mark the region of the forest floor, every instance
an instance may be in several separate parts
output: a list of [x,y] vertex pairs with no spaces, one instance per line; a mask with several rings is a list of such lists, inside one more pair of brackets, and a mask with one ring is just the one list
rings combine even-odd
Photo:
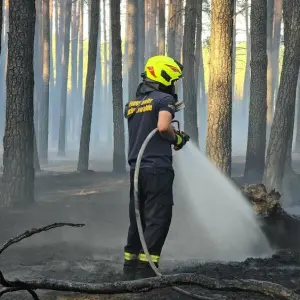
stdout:
[[[69,162],[60,162],[51,164],[41,173],[36,176],[36,203],[28,209],[16,210],[0,210],[0,239],[1,243],[33,227],[41,227],[56,222],[64,222],[83,223],[87,226],[80,228],[59,228],[33,236],[8,249],[0,256],[0,268],[7,279],[32,279],[42,277],[93,283],[100,282],[111,282],[120,279],[122,268],[123,247],[126,240],[128,221],[128,176],[116,176],[109,172],[89,172],[85,174],[74,173],[76,164]],[[196,229],[187,221],[189,217],[188,211],[184,210],[184,204],[175,202],[174,217],[169,235],[162,256],[162,272],[168,274],[176,272],[198,272],[202,274],[222,279],[245,278],[264,280],[280,283],[289,288],[297,288],[300,283],[300,253],[285,251],[268,259],[256,259],[252,258],[242,262],[222,263],[209,263],[209,249],[203,250],[201,240]],[[116,296],[84,296],[77,294],[37,291],[43,300],[54,300],[87,299],[91,300],[106,299],[190,299],[168,288],[140,294],[127,294]],[[204,290],[198,287],[187,287],[188,290],[209,295],[214,294],[225,295],[230,299],[272,299],[264,295],[242,292],[216,292]],[[233,176],[240,176],[243,171],[243,159],[235,157],[233,167]],[[6,294],[2,299],[30,299],[26,293]],[[110,167],[103,162],[92,163],[91,168],[99,171],[100,167],[107,171]]]

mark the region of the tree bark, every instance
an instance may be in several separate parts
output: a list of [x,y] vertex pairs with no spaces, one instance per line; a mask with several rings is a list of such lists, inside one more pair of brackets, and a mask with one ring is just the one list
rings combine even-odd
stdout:
[[91,26],[94,30],[90,30],[89,39],[88,64],[87,76],[86,81],[85,97],[83,115],[82,120],[82,124],[80,144],[79,157],[77,170],[80,172],[87,171],[89,163],[89,148],[90,144],[91,124],[92,118],[94,85],[96,69],[97,51],[97,47],[98,37],[100,5],[100,0],[92,0],[91,5]]
[[139,82],[138,69],[138,63],[139,65],[137,54],[137,47],[138,39],[137,41],[138,23],[138,19],[137,12],[138,4],[137,6],[138,0],[127,0],[127,15],[128,19],[127,28],[128,50],[128,90],[129,94],[128,101],[135,99],[136,90]]
[[62,57],[62,64],[61,95],[60,118],[59,131],[58,152],[58,156],[66,156],[66,121],[67,115],[66,117],[67,95],[68,80],[69,62],[70,35],[71,11],[72,7],[72,0],[66,0],[65,15],[65,23],[64,25],[65,29],[65,33]]
[[231,130],[232,108],[232,58],[233,10],[234,0],[212,0],[212,21],[210,43],[210,57],[212,57],[210,64],[210,74],[208,96],[208,117],[206,149],[207,154],[211,161],[221,170],[230,176],[231,170]]
[[159,0],[159,32],[158,49],[158,53],[161,55],[165,55],[165,0]]
[[196,11],[197,6],[196,1],[192,0],[187,0],[185,10],[185,19],[183,45],[183,64],[185,67],[185,75],[183,78],[183,92],[185,104],[184,115],[184,129],[190,136],[192,141],[198,146],[199,142],[198,134],[197,115],[197,102],[195,80],[195,35],[196,29],[197,9]]
[[111,33],[113,41],[111,52],[112,60],[112,82],[113,104],[113,123],[114,137],[113,166],[113,171],[119,173],[126,172],[125,149],[124,122],[123,111],[123,101],[122,78],[122,62],[121,39],[121,33],[120,10],[120,0],[111,0],[110,4],[111,24]]
[[38,150],[40,160],[45,165],[48,161],[48,146],[49,124],[49,93],[50,71],[50,11],[49,0],[43,0],[42,6],[43,14],[43,77],[42,96],[40,100],[39,125],[39,140],[38,138],[39,144]]
[[285,44],[281,78],[275,112],[271,130],[267,153],[266,165],[264,177],[265,185],[269,188],[274,188],[281,191],[288,146],[288,142],[293,132],[294,118],[295,102],[298,76],[300,64],[300,2],[295,0],[284,0],[283,5],[284,33],[284,46]]
[[251,61],[250,65],[251,69],[250,98],[249,114],[248,137],[246,158],[245,171],[244,176],[247,183],[262,182],[264,170],[266,141],[266,117],[267,109],[266,105],[267,87],[267,25],[266,21],[267,17],[267,5],[265,0],[252,0],[251,9]]
[[7,89],[6,120],[5,133],[3,141],[3,146],[4,150],[3,157],[3,170],[1,199],[4,204],[9,206],[20,205],[26,205],[34,202],[34,178],[33,143],[34,133],[33,110],[34,76],[33,65],[35,18],[36,13],[34,0],[27,1],[21,0],[11,0],[9,3],[9,26],[7,79],[6,84]]

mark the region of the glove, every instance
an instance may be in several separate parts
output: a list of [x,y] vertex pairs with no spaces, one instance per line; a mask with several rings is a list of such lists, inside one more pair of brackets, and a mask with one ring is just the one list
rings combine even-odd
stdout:
[[175,139],[173,143],[172,143],[174,146],[174,150],[177,151],[181,149],[182,149],[183,146],[189,141],[190,137],[190,136],[185,133],[181,131],[175,131]]

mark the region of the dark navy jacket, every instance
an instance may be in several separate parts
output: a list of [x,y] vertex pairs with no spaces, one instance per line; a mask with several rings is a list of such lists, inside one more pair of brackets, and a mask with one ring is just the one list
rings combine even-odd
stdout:
[[[134,169],[137,157],[140,149],[144,141],[150,132],[157,127],[158,115],[160,111],[167,111],[171,113],[173,118],[175,114],[175,99],[172,95],[155,90],[150,90],[149,92],[143,93],[139,93],[136,100],[129,101],[126,114],[128,118],[128,131],[129,135],[128,160],[131,169]],[[173,169],[172,164],[172,147],[171,142],[161,136],[158,131],[149,142],[145,150],[141,163],[141,168],[149,167],[154,168],[164,168]],[[136,111],[131,118],[131,114],[136,110]]]

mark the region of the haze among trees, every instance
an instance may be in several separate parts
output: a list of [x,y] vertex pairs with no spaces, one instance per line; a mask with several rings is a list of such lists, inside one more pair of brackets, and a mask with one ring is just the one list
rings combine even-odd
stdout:
[[186,109],[177,114],[182,126],[190,135],[192,140],[220,170],[230,176],[233,158],[245,157],[244,181],[248,183],[261,182],[281,192],[293,182],[295,186],[299,179],[293,168],[292,159],[300,150],[299,83],[300,3],[295,0],[238,0],[234,1],[212,0],[195,1],[165,0],[127,1],[105,0],[38,0],[34,1],[10,0],[1,0],[0,89],[0,131],[3,136],[3,170],[1,194],[1,203],[10,206],[34,202],[34,173],[45,172],[51,164],[73,160],[79,173],[93,169],[91,161],[108,161],[110,171],[117,173],[126,173],[127,130],[122,108],[128,100],[134,98],[144,64],[148,57],[158,54],[171,56],[183,62],[185,75],[178,88],[179,98],[184,100]]

